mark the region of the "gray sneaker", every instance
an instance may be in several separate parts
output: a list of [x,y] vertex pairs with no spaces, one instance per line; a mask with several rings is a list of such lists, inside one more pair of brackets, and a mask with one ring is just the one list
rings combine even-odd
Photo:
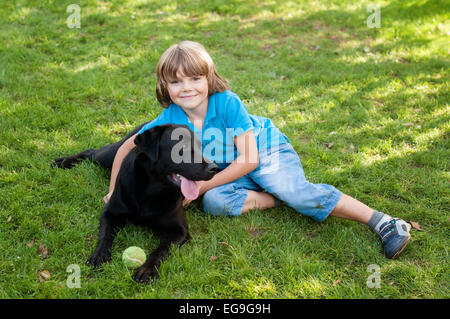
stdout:
[[382,243],[384,247],[384,251],[387,258],[391,259],[395,259],[404,249],[407,245],[411,237],[409,232],[412,226],[400,218],[394,218],[389,221],[384,223],[380,227],[380,233]]

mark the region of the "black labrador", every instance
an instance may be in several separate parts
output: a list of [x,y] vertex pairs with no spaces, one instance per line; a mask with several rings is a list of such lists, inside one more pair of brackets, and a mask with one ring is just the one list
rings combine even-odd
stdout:
[[[198,191],[194,181],[211,179],[217,171],[217,166],[209,160],[201,155],[201,142],[187,126],[167,124],[154,127],[137,136],[134,141],[137,146],[124,159],[119,171],[113,193],[104,208],[100,220],[100,229],[97,247],[86,263],[96,268],[111,259],[110,252],[115,235],[128,221],[133,223],[151,228],[162,238],[159,247],[150,254],[144,264],[134,272],[133,279],[138,282],[147,282],[158,278],[158,268],[161,261],[168,255],[171,244],[182,245],[190,238],[182,204],[183,196],[194,200],[198,195]],[[90,149],[72,156],[55,159],[54,166],[65,168],[70,168],[75,164],[85,159],[89,159],[111,169],[117,151],[124,141],[138,132],[145,123],[135,129],[121,141],[98,149]]]

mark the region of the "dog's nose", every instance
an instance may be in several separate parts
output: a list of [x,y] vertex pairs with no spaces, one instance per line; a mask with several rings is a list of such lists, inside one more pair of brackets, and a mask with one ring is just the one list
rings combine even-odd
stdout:
[[218,166],[217,165],[213,163],[209,163],[207,166],[207,169],[208,173],[214,174],[217,173],[218,169]]

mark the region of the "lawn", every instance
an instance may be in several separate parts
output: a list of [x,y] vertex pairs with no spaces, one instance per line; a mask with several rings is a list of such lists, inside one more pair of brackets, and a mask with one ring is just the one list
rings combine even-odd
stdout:
[[[76,0],[80,10],[80,28],[69,28],[67,8],[74,0],[16,1],[0,0],[0,298],[449,298],[449,159],[449,67],[450,7],[448,1],[351,1],[213,0],[180,1],[144,0],[112,1]],[[396,261],[385,259],[379,238],[364,225],[331,217],[319,224],[285,206],[233,218],[208,216],[194,203],[185,210],[193,239],[179,250],[174,248],[160,268],[160,281],[147,285],[136,284],[120,260],[123,249],[137,245],[148,251],[158,246],[158,239],[151,231],[130,225],[121,231],[113,244],[112,261],[95,271],[84,264],[95,247],[103,196],[108,192],[109,172],[87,161],[68,171],[49,167],[54,158],[117,141],[134,127],[157,116],[162,110],[155,97],[155,68],[160,56],[170,45],[184,39],[201,42],[210,52],[221,75],[230,80],[232,90],[240,96],[252,114],[269,117],[288,136],[299,155],[310,182],[331,184],[376,209],[419,225],[422,230],[412,229],[412,241]],[[379,288],[367,284],[372,266],[379,267]],[[73,279],[70,265],[79,265],[79,288],[66,284]],[[373,27],[370,8],[373,4],[379,11],[379,27]]]

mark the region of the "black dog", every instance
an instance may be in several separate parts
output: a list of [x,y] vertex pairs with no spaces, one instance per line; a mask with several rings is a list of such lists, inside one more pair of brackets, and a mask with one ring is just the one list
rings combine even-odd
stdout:
[[[217,171],[217,166],[201,155],[201,142],[187,126],[169,124],[154,127],[137,136],[134,141],[137,146],[124,159],[118,174],[113,194],[103,210],[100,220],[100,229],[97,247],[87,263],[95,268],[111,259],[110,252],[113,240],[118,230],[125,225],[127,221],[152,228],[161,238],[160,246],[150,254],[144,264],[135,271],[133,279],[139,282],[146,282],[150,279],[157,279],[160,262],[166,257],[172,244],[182,245],[190,238],[182,204],[183,195],[188,198],[193,199],[198,196],[198,191],[194,181],[211,179]],[[97,150],[90,149],[75,155],[56,159],[52,165],[63,168],[70,168],[76,163],[86,159],[92,160],[110,169],[117,151],[122,143],[141,129],[144,124],[132,131],[129,135],[119,142],[101,148]]]

